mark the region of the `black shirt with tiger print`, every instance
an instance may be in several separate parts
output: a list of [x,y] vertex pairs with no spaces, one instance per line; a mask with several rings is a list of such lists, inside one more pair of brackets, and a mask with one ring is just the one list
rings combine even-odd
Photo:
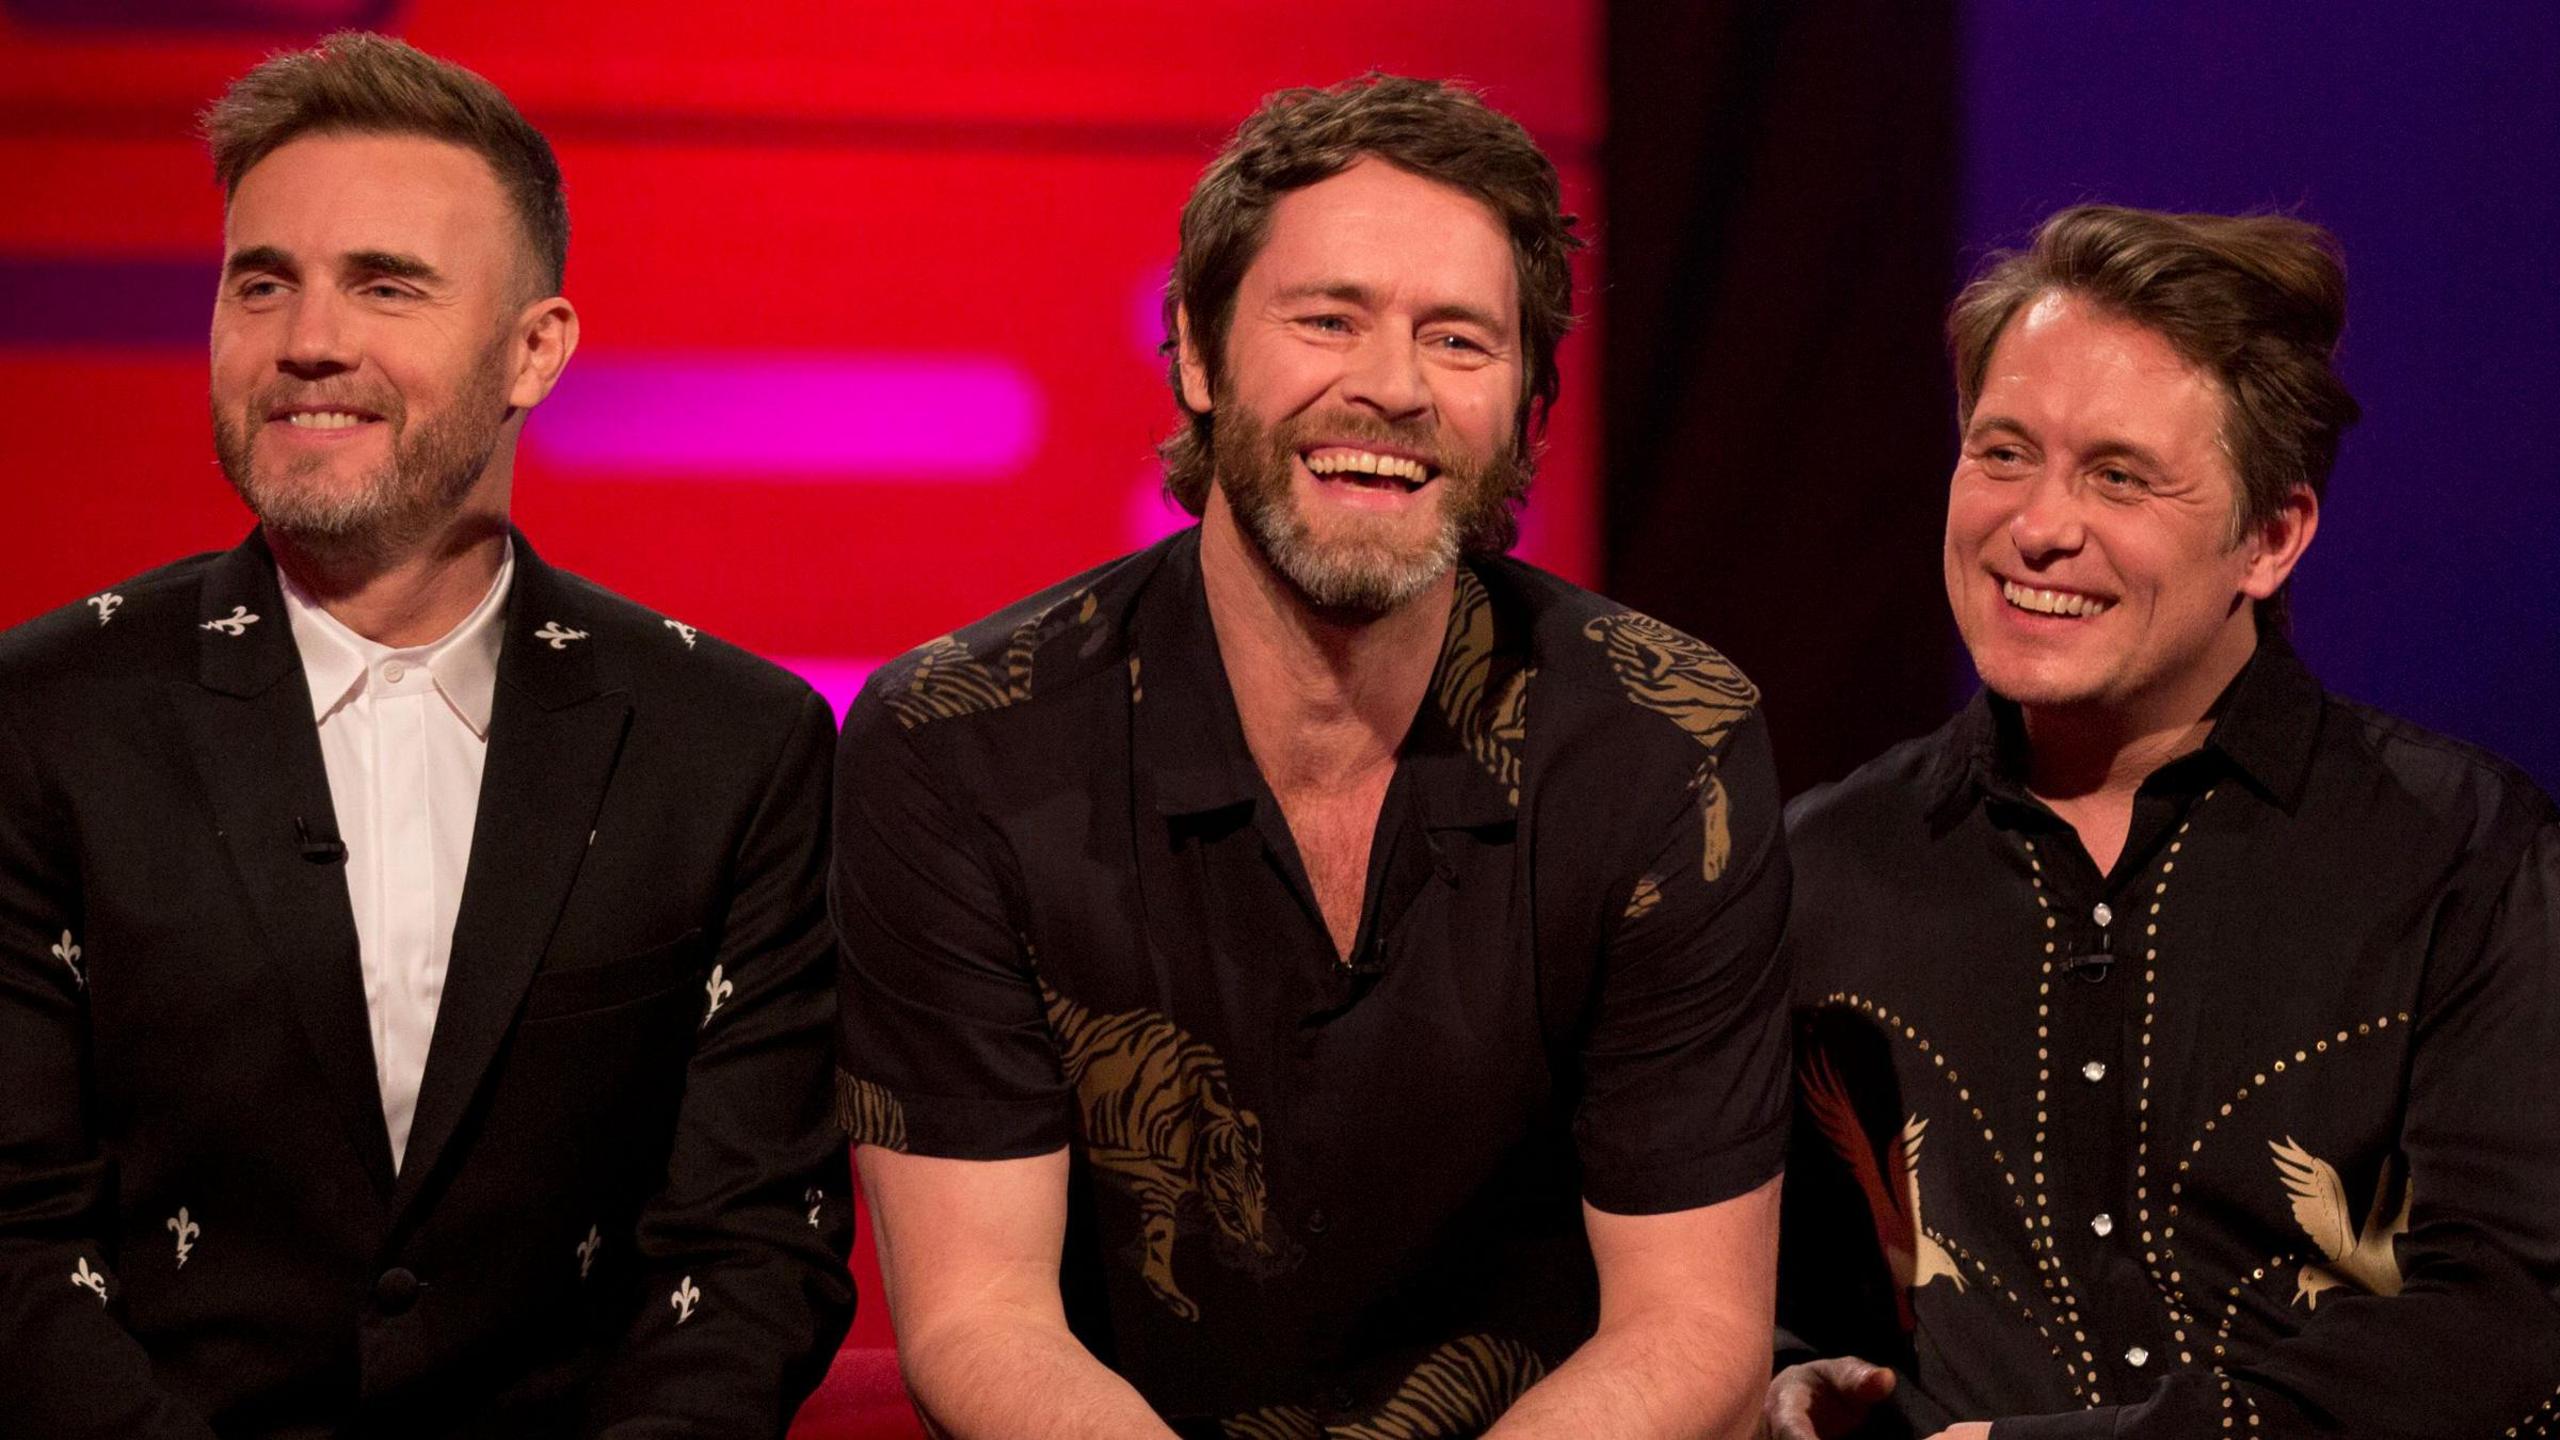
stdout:
[[1474,1435],[1594,1330],[1597,1292],[1579,1207],[1652,1214],[1713,1204],[1761,1186],[1781,1165],[1788,1070],[1784,978],[1774,960],[1789,881],[1765,731],[1750,684],[1710,648],[1514,560],[1474,560],[1460,570],[1443,654],[1380,811],[1358,938],[1345,964],[1324,926],[1286,824],[1246,747],[1206,608],[1195,528],[925,646],[876,673],[849,715],[838,771],[836,902],[844,955],[841,1111],[857,1142],[935,1156],[1006,1159],[1072,1149],[1070,1225],[1061,1284],[1074,1333],[1185,1434],[1310,1437],[1392,1412],[1436,1435]]
[[2560,1375],[2560,822],[2532,783],[2495,758],[2325,693],[2284,641],[2272,633],[2222,698],[2209,740],[2141,785],[2122,858],[2101,876],[2069,827],[2021,786],[2023,743],[2016,708],[1982,696],[1947,726],[1789,807],[1796,885],[1786,947],[1797,993],[1801,1061],[1782,1250],[1781,1320],[1812,1352],[1860,1355],[1903,1371],[1891,1409],[1870,1434],[1930,1434],[1952,1421],[1994,1420],[1994,1437],[2479,1436],[2546,1433]]

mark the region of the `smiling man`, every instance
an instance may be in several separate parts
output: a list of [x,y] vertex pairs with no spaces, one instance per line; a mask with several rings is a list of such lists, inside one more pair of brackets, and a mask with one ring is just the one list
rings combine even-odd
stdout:
[[252,70],[206,116],[228,202],[211,346],[214,450],[259,525],[244,544],[133,578],[0,637],[0,1287],[0,1430],[51,1437],[775,1435],[822,1373],[848,1321],[849,1170],[826,1104],[834,990],[823,894],[832,717],[805,684],[714,639],[544,564],[507,521],[517,439],[575,350],[579,319],[561,292],[568,222],[551,147],[488,82],[387,38],[344,34]]
[[1202,524],[930,644],[875,676],[849,718],[839,773],[837,913],[845,954],[841,1102],[877,1218],[902,1363],[921,1408],[959,1436],[1734,1436],[1754,1426],[1766,1366],[1786,1073],[1783,982],[1773,958],[1788,885],[1766,739],[1751,685],[1707,646],[1506,558],[1570,311],[1572,234],[1553,168],[1519,127],[1455,86],[1376,77],[1272,97],[1203,175],[1186,208],[1166,313],[1182,427],[1164,446],[1169,487]]
[[2546,797],[2496,759],[2322,691],[2283,637],[2285,586],[2316,532],[2330,463],[2358,410],[2331,366],[2344,318],[2344,276],[2330,236],[2305,222],[2082,208],[2061,213],[1962,294],[1950,319],[1962,429],[1943,542],[1946,592],[1985,690],[1953,722],[1789,808],[1797,881],[1787,940],[1801,1013],[1801,1097],[1788,1203],[1782,1318],[1804,1344],[1768,1391],[1768,1421],[1787,1440],[1858,1433],[2187,1439],[2208,1434],[2462,1436],[2540,1432],[2560,1380],[2560,1146],[2547,1099],[2560,1084],[2560,826]]

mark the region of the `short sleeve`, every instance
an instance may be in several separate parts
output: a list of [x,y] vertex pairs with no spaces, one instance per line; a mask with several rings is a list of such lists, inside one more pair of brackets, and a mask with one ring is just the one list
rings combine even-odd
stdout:
[[950,799],[905,724],[875,693],[877,680],[848,715],[837,770],[835,850],[829,897],[839,940],[840,991],[838,1115],[854,1142],[920,1155],[977,1159],[1016,1158],[1054,1152],[1071,1139],[1070,1099],[1034,972],[1017,933],[986,825]]
[[1619,890],[1626,898],[1600,956],[1592,1018],[1581,1053],[1582,1091],[1574,1128],[1587,1202],[1611,1214],[1659,1213],[1708,1205],[1748,1192],[1777,1174],[1783,1162],[1790,1072],[1786,976],[1778,955],[1791,884],[1765,722],[1754,710],[1694,773],[1666,777],[1687,795],[1647,842],[1642,870]]

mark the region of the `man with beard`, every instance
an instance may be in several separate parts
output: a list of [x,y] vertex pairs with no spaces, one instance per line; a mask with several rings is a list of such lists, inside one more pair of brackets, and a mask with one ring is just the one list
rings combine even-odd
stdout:
[[560,293],[568,225],[551,148],[487,81],[378,36],[342,35],[252,70],[206,116],[228,207],[212,338],[212,411],[220,464],[259,522],[240,547],[155,569],[0,637],[0,1290],[0,1408],[12,1433],[68,1436],[775,1435],[822,1373],[850,1317],[848,1167],[825,1103],[834,996],[823,892],[831,717],[806,685],[718,641],[545,565],[507,521],[514,445],[576,347],[578,315]]
[[2551,1101],[2560,1078],[2560,819],[2530,780],[2491,756],[2325,692],[2284,637],[2287,584],[2318,530],[2331,463],[2358,410],[2335,368],[2346,281],[2333,238],[2306,221],[2082,207],[2061,212],[1968,287],[1950,313],[1960,431],[1941,550],[1948,601],[1985,690],[1950,723],[1789,806],[1797,882],[1786,944],[1802,1009],[1802,1099],[1790,1177],[1781,1317],[1805,1348],[1769,1387],[1767,1420],[1780,1438],[1931,1434],[1942,1440],[2183,1440],[2212,1435],[2458,1437],[2549,1433],[2560,1384],[2560,1158]]
[[954,1436],[1735,1435],[1750,1429],[1765,1368],[1786,1065],[1775,943],[1788,885],[1765,732],[1749,682],[1699,642],[1506,558],[1569,312],[1572,235],[1553,168],[1519,127],[1455,86],[1380,77],[1272,97],[1205,172],[1186,206],[1166,317],[1183,426],[1164,447],[1170,488],[1202,524],[927,645],[875,676],[850,716],[840,762],[835,902],[844,962],[841,1105],[877,1217],[903,1366],[921,1409]]

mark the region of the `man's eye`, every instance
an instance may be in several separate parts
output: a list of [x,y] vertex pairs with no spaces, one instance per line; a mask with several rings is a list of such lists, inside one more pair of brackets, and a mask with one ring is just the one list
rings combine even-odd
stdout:
[[245,282],[238,287],[237,293],[240,298],[245,299],[263,298],[278,292],[282,289],[281,283],[271,279],[256,279]]
[[1468,337],[1456,334],[1445,334],[1433,337],[1429,342],[1433,347],[1459,354],[1487,354],[1486,348]]
[[1348,334],[1352,327],[1348,317],[1334,314],[1305,316],[1300,323],[1310,328],[1329,334]]
[[2120,467],[2106,467],[2099,471],[2099,480],[2110,489],[2132,491],[2146,488],[2146,482],[2139,476]]
[[372,298],[395,300],[409,298],[410,292],[402,286],[388,282],[372,282],[360,288],[358,293]]

